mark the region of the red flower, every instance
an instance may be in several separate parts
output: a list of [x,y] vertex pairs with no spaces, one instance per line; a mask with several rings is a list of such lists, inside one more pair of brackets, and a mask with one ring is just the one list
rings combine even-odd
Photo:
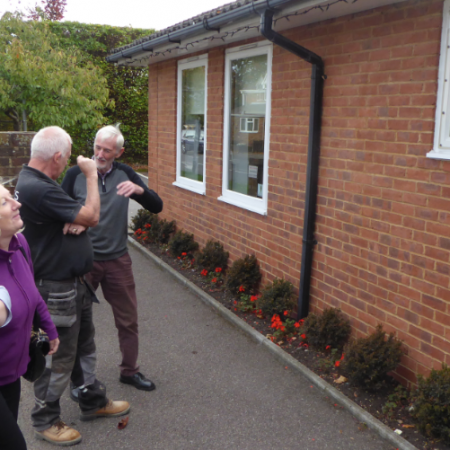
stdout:
[[208,275],[208,271],[205,269],[204,268],[201,272],[202,277],[203,276],[207,276]]
[[145,228],[149,229],[150,227],[151,229],[151,224],[147,223],[146,225],[145,223]]
[[306,338],[306,334],[301,334],[301,338],[305,340]]
[[214,277],[211,281],[212,283],[216,283],[217,282],[217,278]]
[[222,272],[222,268],[218,267],[216,269],[215,267],[215,272],[218,273]]
[[283,326],[280,327],[280,328],[283,333],[285,331],[285,327]]
[[290,315],[289,314],[289,311],[287,310],[285,311],[284,311],[283,315],[286,316]]
[[303,325],[304,321],[304,319],[302,319],[298,322],[302,325]]
[[236,305],[238,303],[235,299],[234,304]]
[[339,367],[340,365],[340,361],[339,360],[335,362],[335,367]]
[[176,258],[180,260],[182,258],[179,256]]
[[239,288],[239,292],[245,292],[245,287],[241,285]]
[[271,320],[272,322],[276,321],[280,319],[278,315],[276,314],[274,314]]
[[326,350],[330,349],[331,347],[332,346],[328,345],[326,346]]
[[255,302],[257,300],[257,296],[251,296],[250,299],[251,302]]
[[295,328],[299,328],[300,326],[300,325],[297,321],[294,325]]
[[345,355],[343,352],[342,355],[340,359],[343,360]]
[[187,256],[187,253],[186,252],[182,252],[181,256]]

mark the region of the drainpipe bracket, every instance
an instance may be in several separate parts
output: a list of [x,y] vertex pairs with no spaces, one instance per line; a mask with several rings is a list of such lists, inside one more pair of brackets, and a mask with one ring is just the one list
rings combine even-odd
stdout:
[[313,245],[317,245],[318,243],[319,242],[315,239],[302,239],[302,242],[306,244]]

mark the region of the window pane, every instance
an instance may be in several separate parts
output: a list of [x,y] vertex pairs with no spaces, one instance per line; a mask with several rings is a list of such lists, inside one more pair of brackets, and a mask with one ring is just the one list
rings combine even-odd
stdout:
[[181,176],[202,182],[204,169],[203,165],[204,141],[205,98],[205,66],[182,70],[182,111],[180,137],[181,135]]
[[266,102],[267,55],[261,55],[237,59],[231,61],[230,129],[228,189],[237,192],[250,196],[262,198],[263,186],[264,140]]

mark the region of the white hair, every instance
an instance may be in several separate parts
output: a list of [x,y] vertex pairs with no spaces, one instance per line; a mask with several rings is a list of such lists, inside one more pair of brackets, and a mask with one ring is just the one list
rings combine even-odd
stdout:
[[124,142],[124,138],[121,132],[118,127],[118,125],[114,126],[112,125],[108,125],[98,130],[96,134],[95,140],[99,139],[100,140],[105,140],[114,137],[116,138],[116,152],[119,152],[123,148]]
[[42,129],[35,135],[31,143],[31,158],[36,158],[45,161],[50,160],[57,152],[61,152],[64,157],[69,153],[72,144],[72,140],[69,134],[61,128],[56,126],[51,126]]

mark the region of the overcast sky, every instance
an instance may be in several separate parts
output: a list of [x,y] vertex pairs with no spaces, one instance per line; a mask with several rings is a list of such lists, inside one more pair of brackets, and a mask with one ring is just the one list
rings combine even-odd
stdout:
[[[199,14],[231,2],[233,0],[151,0],[126,0],[114,2],[110,0],[68,0],[64,20],[86,23],[103,24],[118,26],[131,26],[135,28],[152,28],[158,30],[163,29]],[[40,4],[40,0],[0,0],[0,16],[7,10],[25,9],[25,7]]]

